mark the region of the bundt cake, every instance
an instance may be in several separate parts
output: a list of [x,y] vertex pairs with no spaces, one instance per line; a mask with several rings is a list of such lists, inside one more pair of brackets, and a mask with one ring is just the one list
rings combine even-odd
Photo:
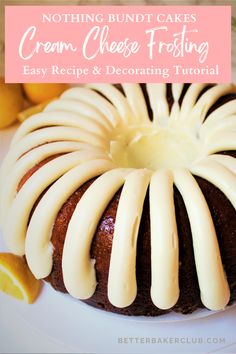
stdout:
[[100,309],[127,315],[155,316],[171,311],[190,313],[201,307],[217,311],[236,301],[236,87],[232,84],[199,84],[124,84],[120,85],[94,84],[71,88],[58,99],[49,103],[44,112],[36,114],[24,122],[16,132],[9,151],[2,165],[0,180],[1,191],[0,200],[1,224],[6,244],[11,252],[25,257],[30,268],[36,278],[45,278],[58,291],[67,292],[72,296]]

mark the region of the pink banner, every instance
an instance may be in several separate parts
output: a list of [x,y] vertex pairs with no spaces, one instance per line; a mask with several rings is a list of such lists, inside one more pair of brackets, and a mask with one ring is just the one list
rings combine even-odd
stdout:
[[224,82],[231,81],[231,6],[225,6],[88,6],[5,6],[5,31],[6,39],[5,74],[7,82],[67,82],[71,83],[94,82]]

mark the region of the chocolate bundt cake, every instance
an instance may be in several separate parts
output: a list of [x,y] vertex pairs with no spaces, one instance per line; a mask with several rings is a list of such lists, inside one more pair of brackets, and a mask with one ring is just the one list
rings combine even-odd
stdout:
[[42,113],[36,114],[23,123],[16,133],[9,152],[2,165],[0,180],[1,191],[0,200],[1,221],[5,242],[12,253],[25,256],[31,270],[36,278],[46,278],[57,291],[66,292],[94,307],[121,314],[155,316],[171,311],[190,313],[203,306],[211,310],[219,310],[236,301],[236,87],[232,84],[211,85],[207,84],[125,84],[119,85],[92,84],[69,89],[57,100],[50,103]]

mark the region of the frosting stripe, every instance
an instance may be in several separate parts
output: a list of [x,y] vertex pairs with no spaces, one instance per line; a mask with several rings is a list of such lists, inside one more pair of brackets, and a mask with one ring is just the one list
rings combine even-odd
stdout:
[[203,94],[197,102],[193,109],[191,113],[191,120],[192,124],[203,123],[204,120],[208,111],[213,104],[222,96],[232,93],[236,93],[236,90],[233,84],[222,84],[221,85],[217,85],[211,88]]
[[121,307],[122,308],[128,306],[134,301],[137,294],[136,273],[136,255],[137,241],[141,217],[142,215],[143,205],[151,175],[150,170],[138,169],[128,175],[121,193],[117,211],[116,218],[111,255],[108,282],[108,296],[110,303],[117,307]]
[[204,124],[202,126],[199,134],[202,140],[206,139],[212,138],[212,134],[213,135],[216,133],[222,133],[222,131],[226,131],[226,130],[230,131],[232,130],[236,130],[236,115],[232,116],[226,116],[228,117],[222,116],[222,118],[221,119],[215,120],[211,120],[208,125]]
[[124,83],[126,84],[122,84],[123,89],[125,93],[130,106],[134,114],[135,118],[136,124],[139,122],[144,123],[150,123],[150,121],[147,108],[145,101],[145,99],[142,91],[140,85],[136,84]]
[[78,99],[85,103],[89,104],[90,105],[94,108],[99,109],[100,112],[109,119],[112,125],[112,126],[116,126],[120,121],[120,118],[117,110],[110,102],[100,95],[94,91],[88,88],[76,87],[77,88],[72,88],[64,92],[61,97],[63,99]]
[[17,194],[9,211],[5,222],[3,228],[6,243],[10,251],[18,255],[23,256],[25,252],[25,238],[27,227],[27,223],[29,219],[30,213],[37,200],[43,191],[57,179],[70,169],[82,162],[88,160],[89,157],[94,158],[89,152],[84,152],[73,152],[59,157],[52,160],[43,166],[32,175],[26,182]]
[[79,150],[83,150],[96,151],[101,153],[99,149],[90,146],[86,144],[75,142],[55,142],[40,146],[30,151],[24,155],[18,160],[16,162],[11,170],[11,172],[5,182],[4,190],[3,188],[0,201],[1,213],[1,220],[3,221],[14,198],[17,192],[17,188],[21,180],[28,171],[33,167],[42,161],[51,156],[61,153],[67,153]]
[[111,124],[107,118],[96,109],[90,105],[81,101],[74,99],[62,99],[54,100],[48,104],[44,110],[44,112],[60,111],[64,111],[73,112],[93,120],[97,122],[103,126],[108,132],[112,130],[113,129]]
[[172,91],[172,93],[174,101],[173,105],[171,109],[171,113],[170,115],[171,119],[175,119],[179,118],[179,113],[180,109],[179,100],[184,87],[184,84],[182,83],[173,83],[171,87]]
[[171,87],[172,91],[173,99],[174,97],[174,102],[178,102],[182,93],[184,86],[184,84],[182,83],[173,83]]
[[207,159],[213,160],[219,163],[228,169],[232,172],[236,174],[236,159],[233,157],[225,155],[217,154],[207,157],[209,158]]
[[[193,241],[194,255],[200,291],[201,300],[206,307],[211,310],[220,310],[226,307],[230,297],[229,288],[223,268],[217,239],[213,223],[209,209],[200,188],[194,178],[187,169],[179,168],[174,170],[174,182],[182,195],[187,211],[190,223]],[[191,190],[191,198],[188,197]]]
[[150,184],[150,206],[151,228],[151,297],[154,304],[161,309],[169,309],[175,305],[179,296],[179,288],[178,275],[179,261],[178,236],[175,213],[173,185],[173,176],[171,172],[167,170],[159,170],[153,174]]
[[130,107],[126,98],[119,90],[112,85],[110,84],[87,84],[87,86],[99,92],[109,99],[116,108],[119,113],[120,116],[125,123],[130,123],[134,121],[132,111]]
[[90,259],[90,249],[92,240],[98,224],[106,207],[113,197],[123,184],[127,175],[132,170],[126,169],[114,169],[104,174],[100,177],[89,187],[80,200],[76,207],[69,223],[64,245],[62,260],[63,278],[67,290],[73,297],[81,299],[86,299],[92,296],[96,287],[96,277],[94,265],[95,260]]
[[166,120],[169,116],[169,108],[166,96],[167,88],[166,89],[166,84],[147,84],[147,90],[149,97],[150,103],[153,113],[153,122],[161,125],[163,124],[163,120],[166,121]]
[[194,84],[190,85],[183,99],[181,107],[181,119],[189,119],[189,116],[191,112],[193,109],[198,97],[203,89],[207,86],[207,84],[203,84],[197,83],[198,84]]
[[209,158],[207,158],[197,163],[191,167],[191,172],[196,175],[205,179],[220,189],[227,197],[236,210],[236,178],[235,174],[221,164]]
[[207,126],[212,121],[217,121],[217,120],[222,118],[222,116],[226,117],[231,115],[235,115],[236,113],[236,99],[235,99],[226,103],[219,107],[215,110],[208,116],[206,121],[202,124]]
[[40,201],[35,210],[30,221],[27,231],[25,249],[26,247],[26,256],[29,267],[36,278],[43,278],[49,275],[52,269],[52,257],[53,249],[50,241],[53,225],[59,211],[68,198],[82,185],[89,180],[105,172],[114,168],[114,164],[106,160],[99,159],[82,163],[69,171],[56,181],[45,194]]
[[64,111],[56,112],[41,112],[36,114],[32,116],[24,122],[22,124],[17,131],[12,141],[12,145],[13,145],[23,138],[26,135],[38,129],[50,126],[58,126],[73,127],[81,129],[88,132],[99,136],[104,139],[105,137],[105,132],[104,128],[95,121],[92,120],[74,113]]
[[227,150],[235,150],[236,148],[236,131],[227,131],[222,130],[224,131],[217,132],[211,136],[206,140],[206,144],[205,148],[206,154],[211,154],[222,151]]
[[80,130],[76,128],[60,127],[52,127],[50,128],[43,128],[29,134],[23,138],[16,144],[12,147],[7,155],[4,160],[1,167],[0,174],[0,185],[5,182],[6,177],[11,170],[15,162],[24,154],[40,145],[46,144],[50,142],[66,141],[86,143],[90,143],[90,146],[94,146],[100,148],[104,148],[104,141],[96,137],[91,134],[85,134]]

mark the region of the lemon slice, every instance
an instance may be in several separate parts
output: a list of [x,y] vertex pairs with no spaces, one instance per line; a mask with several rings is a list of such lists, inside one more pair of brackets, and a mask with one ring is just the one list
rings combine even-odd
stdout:
[[56,99],[57,98],[53,98],[46,101],[37,105],[32,106],[22,111],[17,114],[17,119],[21,122],[25,121],[26,119],[35,114],[38,113],[42,112],[43,110],[47,105],[49,103]]
[[23,258],[17,256],[9,253],[0,253],[0,290],[7,294],[12,296],[17,299],[23,301],[27,303],[33,303],[36,299],[40,291],[41,286],[41,282],[35,278],[29,269]]

